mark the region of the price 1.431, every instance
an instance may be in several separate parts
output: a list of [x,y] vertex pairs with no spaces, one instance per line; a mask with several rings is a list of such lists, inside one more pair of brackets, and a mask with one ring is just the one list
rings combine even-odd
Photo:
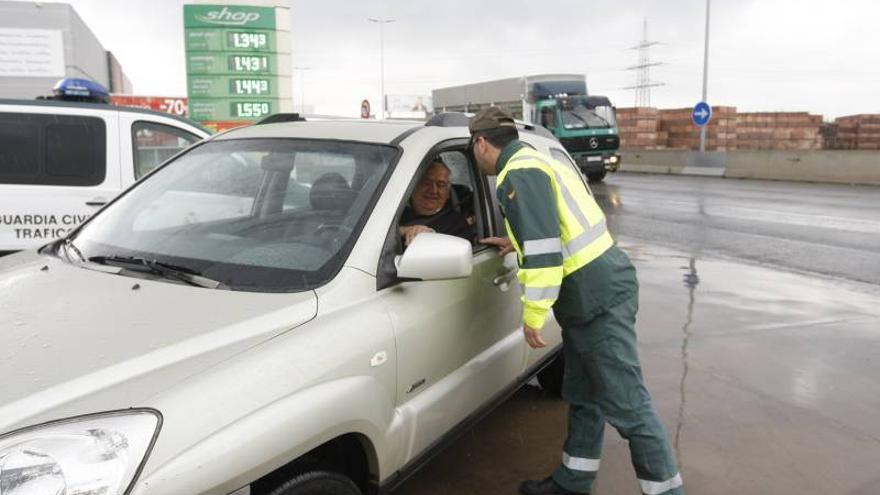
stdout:
[[230,69],[234,72],[267,72],[269,69],[269,56],[245,55],[232,55],[229,60],[230,62]]

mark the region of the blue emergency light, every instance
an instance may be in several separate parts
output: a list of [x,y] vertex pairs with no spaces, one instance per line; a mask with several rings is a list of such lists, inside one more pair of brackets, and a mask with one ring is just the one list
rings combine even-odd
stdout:
[[53,88],[53,98],[57,100],[90,102],[99,103],[110,103],[110,96],[109,91],[100,84],[90,80],[74,78],[67,78],[59,81]]

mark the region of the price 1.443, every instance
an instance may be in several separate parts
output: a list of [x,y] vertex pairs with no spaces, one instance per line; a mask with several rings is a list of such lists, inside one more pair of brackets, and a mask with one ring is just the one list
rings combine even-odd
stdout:
[[262,96],[266,95],[270,92],[269,79],[230,79],[230,90],[232,94],[239,95],[258,95]]

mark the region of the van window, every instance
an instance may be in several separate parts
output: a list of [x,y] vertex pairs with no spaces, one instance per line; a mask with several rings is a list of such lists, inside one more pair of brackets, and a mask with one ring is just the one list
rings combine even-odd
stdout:
[[174,127],[151,122],[140,121],[133,124],[132,129],[133,154],[136,180],[140,178],[177,153],[201,139],[197,136]]
[[76,186],[84,187],[100,185],[104,182],[106,171],[106,126],[101,118],[63,115],[0,113],[0,183],[7,184]]
[[5,182],[7,177],[13,177],[17,176],[24,177],[37,175],[39,168],[39,153],[40,127],[32,123],[22,123],[9,121],[4,115],[0,113],[0,181]]

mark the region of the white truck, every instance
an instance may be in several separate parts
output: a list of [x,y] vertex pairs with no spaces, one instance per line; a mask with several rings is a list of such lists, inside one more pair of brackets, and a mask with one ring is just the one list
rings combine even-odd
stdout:
[[159,164],[190,145],[210,135],[208,130],[191,121],[167,114],[141,109],[75,101],[33,100],[0,100],[0,255],[37,247],[65,235],[123,190]]

